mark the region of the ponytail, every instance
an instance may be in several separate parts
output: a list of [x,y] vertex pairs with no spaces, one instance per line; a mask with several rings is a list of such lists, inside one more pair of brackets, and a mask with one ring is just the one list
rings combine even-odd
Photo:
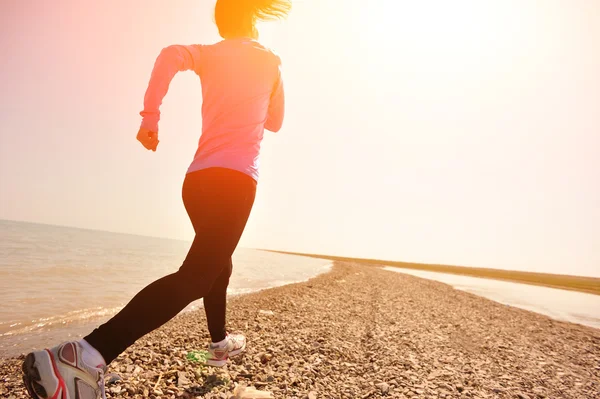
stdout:
[[220,35],[225,38],[245,33],[250,31],[256,32],[256,23],[260,21],[271,21],[283,19],[288,15],[292,8],[291,0],[217,0],[215,8],[215,22],[219,30]]
[[255,19],[259,21],[271,21],[286,18],[292,7],[291,0],[246,0],[244,1],[253,4]]

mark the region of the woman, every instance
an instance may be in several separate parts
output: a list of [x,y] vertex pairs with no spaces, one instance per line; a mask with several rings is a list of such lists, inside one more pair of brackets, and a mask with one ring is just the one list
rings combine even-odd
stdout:
[[257,42],[256,22],[286,17],[291,8],[290,0],[218,0],[215,7],[215,21],[223,40],[213,45],[175,45],[164,48],[156,60],[144,101],[143,117],[137,138],[146,149],[156,151],[158,143],[159,108],[173,77],[179,71],[192,70],[200,76],[203,98],[203,128],[197,151],[184,180],[182,194],[185,207],[195,231],[195,237],[188,254],[178,271],[154,282],[137,294],[118,314],[80,341],[67,342],[53,348],[28,354],[23,364],[24,382],[33,398],[96,398],[100,393],[104,398],[104,374],[108,364],[138,339],[167,322],[194,300],[203,298],[211,340],[207,365],[224,366],[229,358],[245,350],[245,337],[240,334],[229,334],[225,328],[226,292],[232,270],[231,257],[243,232],[253,204],[258,176],[258,157],[264,129],[276,132],[281,128],[284,112],[284,97],[279,58]]

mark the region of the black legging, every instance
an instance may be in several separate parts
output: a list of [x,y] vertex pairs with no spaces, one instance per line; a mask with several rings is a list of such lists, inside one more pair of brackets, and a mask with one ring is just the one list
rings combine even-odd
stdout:
[[190,249],[182,265],[176,273],[168,275],[150,284],[141,291],[116,315],[84,338],[100,352],[108,364],[138,339],[167,322],[194,300],[203,298],[209,332],[214,343],[225,338],[226,292],[232,270],[232,256],[244,229],[252,208],[256,191],[256,183],[254,179],[240,172],[222,168],[211,168],[190,173],[185,178],[182,192],[184,204],[195,231],[195,237]]

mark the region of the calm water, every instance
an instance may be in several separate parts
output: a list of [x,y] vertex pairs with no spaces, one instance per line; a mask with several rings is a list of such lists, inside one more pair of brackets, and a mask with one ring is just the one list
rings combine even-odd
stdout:
[[[178,269],[189,249],[189,242],[173,240],[0,220],[0,356],[10,355],[59,340],[64,339],[66,330],[71,335],[79,335],[113,315],[134,295],[147,284]],[[245,293],[305,280],[330,269],[330,261],[239,248],[234,255],[234,270],[229,289],[230,295]],[[188,310],[200,306],[201,300],[189,305]]]
[[555,319],[600,328],[600,295],[596,295],[578,292],[545,287],[481,278],[450,274],[391,267],[385,267],[386,270],[408,274],[442,282],[452,286],[457,289],[475,294],[495,301],[504,304],[543,314]]

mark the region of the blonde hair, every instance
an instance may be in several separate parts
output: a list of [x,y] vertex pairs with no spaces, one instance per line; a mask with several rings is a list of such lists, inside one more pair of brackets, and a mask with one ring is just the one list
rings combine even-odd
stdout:
[[253,36],[257,36],[256,23],[260,21],[271,21],[285,18],[291,10],[292,5],[290,0],[217,0],[215,7],[215,22],[219,30],[221,37],[225,38],[246,35],[251,32]]

